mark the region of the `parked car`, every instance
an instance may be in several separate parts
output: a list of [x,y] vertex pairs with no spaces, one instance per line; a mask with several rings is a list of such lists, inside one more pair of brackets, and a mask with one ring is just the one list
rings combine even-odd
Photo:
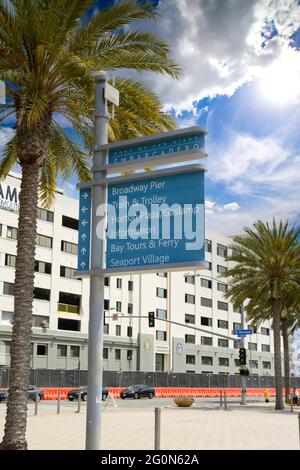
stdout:
[[[35,386],[31,386],[31,384],[28,388],[28,400],[29,400],[35,401],[35,397],[37,393],[37,397],[38,401],[44,399],[44,394],[43,390]],[[0,392],[0,402],[6,400],[8,396],[8,390],[4,390]]]
[[[87,401],[87,387],[81,387],[74,389],[70,390],[67,394],[67,399],[70,401],[77,400],[80,392],[81,396],[81,400],[86,401]],[[108,394],[108,389],[105,387],[103,387],[102,390],[102,400],[106,401]]]
[[155,390],[153,387],[146,385],[132,385],[127,388],[121,391],[120,396],[123,399],[128,398],[139,399],[142,397],[147,397],[150,399],[154,397],[155,395]]

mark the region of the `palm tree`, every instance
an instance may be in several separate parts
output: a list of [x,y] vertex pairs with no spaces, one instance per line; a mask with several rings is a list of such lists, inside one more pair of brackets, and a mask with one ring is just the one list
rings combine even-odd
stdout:
[[[300,253],[300,247],[297,241],[297,237],[300,233],[300,229],[289,228],[288,224],[281,221],[277,224],[274,218],[272,225],[258,220],[252,228],[244,228],[245,234],[233,237],[232,254],[226,259],[235,263],[232,268],[227,269],[225,276],[233,278],[226,296],[231,299],[235,305],[240,305],[248,299],[246,307],[247,316],[259,306],[270,307],[273,322],[276,396],[275,409],[280,409],[284,408],[282,394],[281,339],[281,321],[284,305],[283,301],[285,292],[295,289],[299,291]],[[269,315],[264,308],[265,315]]]
[[[138,19],[152,19],[157,16],[152,4],[130,0],[117,3],[109,9],[101,10],[88,21],[86,13],[94,2],[89,0],[0,0],[0,79],[7,81],[8,104],[1,107],[1,115],[4,120],[11,114],[15,117],[15,137],[8,145],[1,165],[0,174],[3,178],[17,161],[21,168],[22,176],[20,199],[19,224],[15,278],[14,320],[11,349],[11,368],[5,432],[1,447],[5,449],[26,449],[27,391],[30,363],[31,326],[37,210],[40,186],[42,202],[50,204],[53,198],[56,177],[60,172],[66,175],[75,170],[81,180],[89,177],[89,166],[88,159],[80,144],[89,142],[89,128],[92,115],[94,81],[91,72],[101,69],[107,70],[128,69],[153,71],[178,77],[180,69],[169,57],[169,47],[153,34],[135,30],[123,29]],[[123,97],[123,104],[118,111],[118,115],[111,125],[110,136],[115,138],[126,137],[172,127],[172,121],[163,113],[154,95],[142,85],[121,79],[118,84],[122,86],[125,94],[131,88],[130,96]],[[74,142],[59,125],[59,116],[63,116],[77,133],[79,144]],[[144,99],[149,107],[140,102],[141,112],[137,109],[137,102]]]

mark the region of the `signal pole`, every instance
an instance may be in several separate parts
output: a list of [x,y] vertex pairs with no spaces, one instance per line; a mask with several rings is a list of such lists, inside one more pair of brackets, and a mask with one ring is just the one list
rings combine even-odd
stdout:
[[[242,389],[241,402],[240,404],[242,405],[246,405],[246,377],[245,375],[241,375],[241,385]],[[244,307],[244,303],[242,303],[241,306],[241,321],[242,329],[245,329],[245,322]],[[240,341],[240,348],[244,348],[245,344],[245,341],[244,336],[241,336]]]

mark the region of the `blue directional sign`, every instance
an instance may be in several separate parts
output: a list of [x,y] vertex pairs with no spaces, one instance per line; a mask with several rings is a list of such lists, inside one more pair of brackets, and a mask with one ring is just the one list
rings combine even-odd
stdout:
[[204,242],[205,238],[204,225],[204,170],[198,170],[194,171],[163,176],[151,176],[123,183],[109,184],[108,189],[108,223],[106,253],[106,268],[117,271],[140,270],[162,266],[166,267],[192,265],[204,261]]
[[170,154],[182,153],[183,152],[187,154],[192,151],[200,150],[204,150],[204,144],[205,132],[199,127],[193,127],[195,128],[186,129],[184,134],[177,131],[154,137],[148,138],[152,140],[147,141],[147,138],[139,139],[134,139],[131,144],[126,141],[110,145],[109,152],[109,164],[114,164],[128,161],[141,160],[146,160],[149,158],[158,158]]
[[240,337],[243,336],[249,335],[250,333],[250,336],[253,332],[253,330],[251,329],[235,329],[234,331],[233,329],[233,334]]
[[80,189],[79,220],[79,228],[78,251],[78,271],[85,271],[89,269],[90,265],[90,242],[91,220],[91,188],[87,189]]

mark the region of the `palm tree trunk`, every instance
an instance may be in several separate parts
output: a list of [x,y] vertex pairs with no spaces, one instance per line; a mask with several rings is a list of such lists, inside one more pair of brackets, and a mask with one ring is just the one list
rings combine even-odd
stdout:
[[33,288],[34,284],[34,267],[36,236],[38,195],[39,166],[37,162],[22,163],[22,179],[21,186],[16,267],[14,295],[14,317],[11,348],[11,359],[9,389],[4,437],[0,447],[2,449],[27,450],[26,438],[27,404],[31,353]]
[[282,409],[284,408],[282,391],[283,387],[282,369],[281,362],[281,308],[279,300],[272,299],[271,304],[273,315],[274,346],[275,384],[276,396],[275,405],[275,409]]
[[290,365],[289,350],[289,346],[288,329],[286,324],[284,320],[282,322],[282,334],[283,338],[284,356],[284,365],[285,387],[285,403],[288,403],[290,398]]

